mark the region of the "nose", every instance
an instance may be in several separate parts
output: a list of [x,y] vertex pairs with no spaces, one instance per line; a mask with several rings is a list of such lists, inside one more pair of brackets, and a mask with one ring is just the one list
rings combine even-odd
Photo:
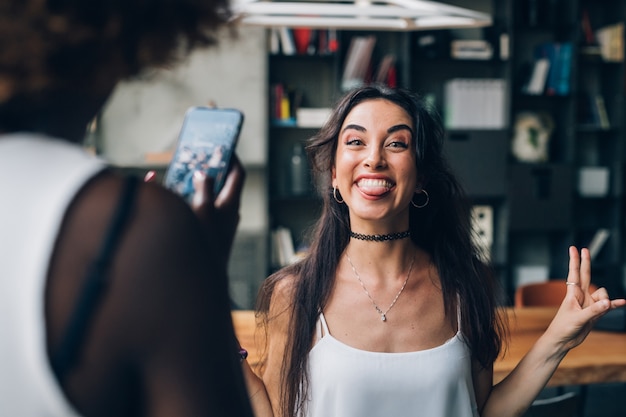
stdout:
[[378,169],[384,167],[385,163],[384,156],[382,150],[378,147],[372,147],[367,155],[366,159],[364,161],[365,166],[371,169]]

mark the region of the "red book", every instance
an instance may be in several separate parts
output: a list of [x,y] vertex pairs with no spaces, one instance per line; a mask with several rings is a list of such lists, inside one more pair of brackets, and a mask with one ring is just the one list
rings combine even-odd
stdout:
[[307,54],[307,49],[309,45],[311,37],[311,29],[307,28],[293,28],[293,35],[297,54]]

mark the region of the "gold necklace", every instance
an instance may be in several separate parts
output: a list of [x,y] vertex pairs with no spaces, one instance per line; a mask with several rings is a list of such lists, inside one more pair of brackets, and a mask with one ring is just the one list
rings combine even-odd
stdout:
[[413,256],[409,269],[407,276],[402,286],[389,306],[386,311],[383,312],[376,303],[373,298],[370,294],[365,285],[361,279],[351,259],[346,251],[346,256],[351,266],[353,272],[355,276],[360,283],[363,289],[368,297],[372,303],[375,309],[381,316],[381,321],[386,322],[387,320],[386,315],[391,309],[395,304],[405,287],[411,274],[415,258],[415,256]]

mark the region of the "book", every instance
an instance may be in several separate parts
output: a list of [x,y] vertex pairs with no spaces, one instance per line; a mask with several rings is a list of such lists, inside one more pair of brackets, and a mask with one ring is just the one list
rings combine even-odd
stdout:
[[531,95],[542,95],[544,92],[550,68],[551,61],[547,58],[540,58],[535,61],[534,64],[530,79],[526,85],[523,89],[523,93]]
[[392,83],[396,83],[392,76],[395,72],[395,66],[396,58],[395,54],[390,53],[384,56],[379,65],[374,79],[375,83],[385,84],[389,86],[393,87]]
[[272,261],[275,266],[282,267],[288,265],[296,260],[294,245],[292,235],[290,229],[279,225],[272,233]]
[[276,83],[271,85],[271,117],[272,123],[279,125],[295,125],[295,109],[298,104],[299,106],[300,95],[298,92],[288,88],[281,83]]
[[281,48],[283,55],[293,55],[296,53],[296,49],[295,42],[293,36],[292,30],[287,27],[281,27],[277,30],[279,30]]
[[280,36],[278,28],[274,27],[270,29],[268,43],[269,41],[269,48],[270,54],[279,54],[280,52]]
[[556,80],[559,70],[557,67],[558,63],[557,56],[560,46],[559,44],[551,42],[545,42],[534,46],[534,53],[536,60],[548,60],[548,67],[547,72],[545,75],[545,81],[540,92],[536,93],[540,95],[545,94],[550,95],[554,95],[554,87],[556,84]]
[[349,48],[347,52],[341,85],[342,90],[346,91],[362,85],[366,82],[371,63],[372,55],[376,39],[374,35],[366,36],[354,36],[351,40]]
[[334,53],[338,52],[339,48],[339,43],[338,39],[337,30],[333,28],[331,28],[327,30],[328,35],[327,37],[328,41],[328,45],[327,48],[329,53]]
[[582,20],[581,21],[581,27],[583,32],[584,38],[584,44],[588,46],[596,44],[595,34],[594,34],[590,20],[589,12],[587,9],[583,9],[581,16]]
[[555,67],[554,85],[548,85],[548,93],[553,92],[554,95],[561,96],[567,96],[570,92],[570,81],[572,62],[573,52],[574,48],[572,42],[564,42],[557,45],[557,50],[555,59],[556,63]]
[[589,243],[588,248],[590,255],[591,260],[594,260],[597,256],[610,236],[610,230],[603,228],[598,229]]
[[597,115],[597,124],[600,128],[605,129],[610,129],[610,123],[603,96],[597,93],[594,97],[595,111]]
[[308,49],[310,45],[313,30],[309,28],[293,28],[292,32],[296,50],[297,54],[303,55],[308,53]]
[[320,30],[311,30],[308,44],[306,50],[306,54],[310,55],[314,55],[318,53],[319,49],[319,34]]

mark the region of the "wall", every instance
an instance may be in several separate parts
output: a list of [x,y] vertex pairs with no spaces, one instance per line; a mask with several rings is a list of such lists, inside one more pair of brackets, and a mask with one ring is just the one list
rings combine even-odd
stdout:
[[266,264],[266,240],[268,224],[266,181],[267,147],[267,61],[264,30],[257,28],[239,28],[237,39],[232,39],[229,32],[221,33],[219,45],[207,49],[197,50],[184,62],[174,69],[155,72],[144,79],[121,83],[105,106],[100,123],[100,147],[104,156],[115,165],[137,167],[146,166],[145,154],[173,151],[186,109],[191,106],[213,103],[220,107],[236,107],[244,112],[245,118],[237,153],[246,168],[247,176],[242,199],[241,220],[231,261],[231,293],[236,304],[247,308],[251,306],[259,284],[265,278]]

